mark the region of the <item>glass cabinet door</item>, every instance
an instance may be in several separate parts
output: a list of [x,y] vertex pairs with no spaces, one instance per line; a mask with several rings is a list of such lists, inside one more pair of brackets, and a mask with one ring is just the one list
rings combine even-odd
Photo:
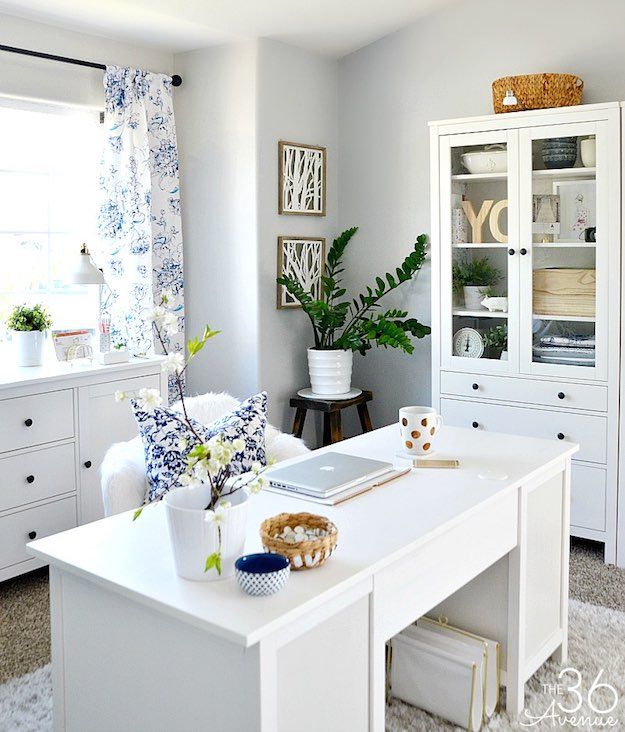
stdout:
[[443,368],[481,372],[505,372],[518,370],[518,257],[514,256],[518,250],[518,132],[514,130],[444,136],[440,138],[441,244],[441,355]]
[[608,283],[609,251],[608,179],[606,142],[607,122],[599,121],[523,129],[519,132],[520,198],[520,370],[525,373],[605,380],[607,376]]

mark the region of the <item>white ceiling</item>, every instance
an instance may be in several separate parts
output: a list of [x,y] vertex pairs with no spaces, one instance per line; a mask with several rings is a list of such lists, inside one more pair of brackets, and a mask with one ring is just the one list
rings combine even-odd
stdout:
[[174,53],[203,47],[228,40],[268,37],[335,57],[340,57],[400,28],[452,0],[0,0],[0,12],[66,28],[163,49]]

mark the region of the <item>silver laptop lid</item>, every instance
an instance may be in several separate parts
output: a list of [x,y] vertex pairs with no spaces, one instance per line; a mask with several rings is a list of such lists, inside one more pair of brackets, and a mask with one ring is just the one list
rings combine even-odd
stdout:
[[302,488],[323,494],[354,482],[372,478],[387,471],[393,467],[391,463],[349,455],[338,452],[329,452],[322,455],[309,458],[288,466],[275,468],[266,472],[266,478],[273,486],[283,488]]

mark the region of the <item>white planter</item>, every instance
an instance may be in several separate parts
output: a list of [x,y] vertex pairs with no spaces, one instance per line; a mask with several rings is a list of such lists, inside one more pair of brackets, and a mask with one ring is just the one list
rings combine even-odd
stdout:
[[219,524],[221,531],[221,546],[222,568],[221,576],[215,568],[205,572],[206,559],[219,549],[218,523],[211,520],[205,509],[210,497],[210,487],[205,485],[194,487],[181,487],[169,491],[164,499],[173,554],[178,575],[186,579],[200,581],[209,581],[227,578],[234,574],[234,561],[243,554],[246,535],[249,494],[242,488],[226,498],[232,505],[223,512],[223,517]]
[[464,286],[463,290],[465,306],[466,310],[483,310],[482,301],[484,298],[483,292],[486,288],[482,286]]
[[345,350],[321,350],[308,348],[308,365],[312,392],[321,395],[328,395],[343,394],[350,391],[352,370],[353,352]]
[[596,167],[596,138],[589,138],[581,141],[580,145],[581,157],[584,167]]
[[43,359],[43,349],[46,335],[45,331],[11,331],[12,344],[16,362],[18,366],[41,366]]

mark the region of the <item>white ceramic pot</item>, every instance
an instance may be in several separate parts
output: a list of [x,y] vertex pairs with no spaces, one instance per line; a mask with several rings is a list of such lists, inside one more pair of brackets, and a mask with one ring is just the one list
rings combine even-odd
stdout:
[[350,392],[353,357],[353,352],[349,350],[325,350],[308,348],[308,365],[312,392],[321,395],[329,395],[342,394]]
[[465,153],[461,156],[462,164],[471,174],[502,173],[507,171],[507,150],[489,150],[487,151],[480,151]]
[[485,309],[482,305],[482,301],[484,298],[483,292],[485,288],[482,286],[464,286],[463,289],[465,308],[469,310],[477,311]]
[[46,335],[45,331],[11,331],[11,335],[15,359],[18,366],[41,366],[43,359],[43,349]]
[[582,162],[585,167],[596,167],[596,138],[589,138],[587,139],[583,139],[580,144],[580,149]]
[[[234,574],[234,562],[243,554],[246,535],[249,494],[242,488],[226,498],[232,505],[223,512],[221,521],[217,524],[205,510],[210,497],[210,487],[205,485],[194,487],[180,487],[169,491],[163,499],[165,503],[171,543],[177,574],[186,579],[200,581],[209,581],[227,578]],[[218,524],[221,531],[221,546],[222,568],[221,576],[215,568],[204,572],[207,558],[219,549]]]

